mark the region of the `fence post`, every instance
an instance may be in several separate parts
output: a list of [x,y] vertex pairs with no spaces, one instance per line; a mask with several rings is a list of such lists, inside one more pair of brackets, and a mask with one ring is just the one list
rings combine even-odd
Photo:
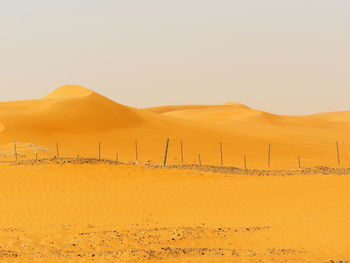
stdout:
[[119,162],[119,156],[117,152],[116,157],[116,162]]
[[298,164],[299,170],[301,167],[301,160],[299,155],[298,157]]
[[336,145],[337,156],[338,166],[340,166],[341,165],[340,158],[339,146],[339,142],[337,140]]
[[201,156],[199,152],[198,154],[198,158],[200,167],[202,165],[201,160]]
[[244,156],[244,169],[247,170],[247,167],[246,156]]
[[59,145],[60,144],[56,143],[56,157],[59,158]]
[[269,144],[268,149],[268,168],[270,168],[271,162],[271,144]]
[[163,164],[165,167],[167,163],[168,149],[169,145],[169,141],[170,141],[168,137],[166,140],[166,145],[165,149],[164,160]]
[[136,139],[135,141],[135,152],[136,162],[140,161],[139,160],[138,155],[138,144]]
[[220,144],[220,153],[221,161],[221,165],[222,167],[224,163],[223,160],[223,146],[221,141]]
[[17,150],[16,141],[14,141],[14,147],[15,159],[16,163],[18,161]]
[[98,142],[98,157],[100,161],[101,159],[101,144],[102,143]]

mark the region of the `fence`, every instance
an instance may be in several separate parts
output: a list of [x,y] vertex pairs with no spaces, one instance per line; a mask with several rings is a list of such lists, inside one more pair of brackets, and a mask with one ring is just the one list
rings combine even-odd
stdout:
[[[207,165],[203,161],[203,152],[196,152],[197,158],[192,161],[188,158],[190,160],[185,161],[186,151],[183,140],[175,140],[172,142],[171,138],[166,138],[164,142],[164,152],[158,155],[163,155],[161,164],[165,166],[169,164],[169,148],[174,147],[179,149],[179,153],[180,155],[179,160],[181,164],[188,164]],[[248,155],[241,156],[242,160],[241,164],[234,164],[225,161],[225,146],[223,142],[218,142],[217,155],[219,158],[219,162],[214,165],[221,166],[235,166],[247,170],[253,167],[256,169],[257,165],[254,166],[253,160],[250,160]],[[273,167],[274,161],[278,157],[278,153],[274,155],[274,146],[269,142],[266,146],[266,167],[260,165],[260,169],[270,169]],[[16,162],[24,160],[29,156],[19,153],[18,144],[15,140],[13,143],[13,160],[9,159],[12,154],[8,154],[2,161]],[[340,146],[340,142],[336,141],[334,148],[334,155],[328,157],[335,160],[333,165],[340,167],[344,163],[342,157],[342,150]],[[85,156],[85,158],[97,158],[99,160],[112,160],[110,153],[108,154],[109,158],[106,158],[103,151],[103,143],[98,140],[96,150],[96,155],[92,154]],[[124,160],[125,161],[140,163],[140,158],[139,153],[140,147],[138,140],[134,140],[134,159]],[[50,158],[66,158],[60,148],[61,144],[56,142],[54,155]],[[303,168],[304,161],[301,155],[297,155],[295,158],[295,165],[288,169]],[[46,159],[54,151],[49,151],[49,153],[42,154],[35,152],[33,156],[33,160],[38,161],[42,159]],[[115,158],[113,161],[120,162],[120,158],[121,152],[117,152],[114,154]],[[84,158],[83,156],[78,153],[75,158]],[[206,163],[212,165],[214,162]],[[263,160],[259,161],[263,163]],[[321,162],[319,166],[323,164]]]

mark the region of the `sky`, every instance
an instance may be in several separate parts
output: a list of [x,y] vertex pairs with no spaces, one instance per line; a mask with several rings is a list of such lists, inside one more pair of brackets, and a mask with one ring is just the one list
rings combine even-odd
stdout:
[[36,0],[0,0],[0,101],[31,99],[40,98],[62,85],[77,84],[93,90],[120,103],[138,108],[165,105],[192,104],[221,104],[227,102],[239,102],[258,109],[280,114],[299,115],[350,109],[350,0],[175,0],[62,0],[58,1]]

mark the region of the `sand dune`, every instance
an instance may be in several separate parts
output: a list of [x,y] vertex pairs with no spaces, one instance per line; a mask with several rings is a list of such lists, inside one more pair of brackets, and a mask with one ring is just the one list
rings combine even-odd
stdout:
[[[333,167],[350,167],[350,151],[347,146],[350,141],[348,112],[329,113],[306,116],[282,116],[253,109],[241,104],[172,106],[138,109],[122,105],[83,87],[68,84],[37,100],[6,102],[0,103],[0,193],[0,261],[9,262],[254,262],[343,263],[350,259],[348,240],[350,207],[348,191],[348,169],[325,169],[321,167],[310,169],[298,169],[300,159],[302,167],[326,166]],[[166,138],[170,139],[168,163],[177,165],[165,167],[155,165],[163,162]],[[225,166],[244,167],[244,159],[248,169],[260,169],[248,172]],[[96,159],[84,159],[79,157],[91,157]],[[200,157],[202,166],[198,166]],[[111,162],[117,158],[119,162]]]
[[100,140],[106,158],[113,158],[117,152],[127,161],[135,160],[134,148],[134,141],[137,140],[140,145],[139,154],[141,159],[143,150],[153,148],[147,154],[147,160],[162,159],[165,137],[180,138],[189,141],[201,132],[204,138],[193,144],[202,144],[203,140],[216,141],[221,137],[222,132],[216,132],[208,125],[199,125],[186,121],[168,117],[125,106],[112,101],[92,91],[82,87],[69,85],[61,87],[43,98],[37,100],[8,102],[0,103],[0,120],[4,127],[1,133],[2,142],[9,144],[15,141],[39,145],[51,149],[54,153],[56,142],[64,147],[62,153],[71,156],[75,154],[96,156],[97,144]]
[[350,122],[350,112],[343,111],[343,112],[322,113],[318,114],[302,116],[293,116],[279,115],[266,112],[250,108],[245,105],[233,102],[229,102],[222,105],[190,105],[168,106],[155,107],[145,109],[148,111],[160,113],[167,116],[171,116],[183,119],[187,119],[195,121],[206,122],[213,124],[232,124],[232,122],[238,123],[243,121],[247,122],[251,125],[258,121],[262,123],[280,125],[286,124],[299,125],[306,127],[322,126],[326,128],[335,124],[329,122],[331,121]]
[[55,90],[43,98],[48,99],[54,99],[71,98],[84,97],[97,95],[95,96],[101,96],[93,91],[81,86],[75,85],[67,85],[59,88]]
[[[199,105],[169,106],[150,108],[146,109],[147,111],[156,112],[166,116],[189,120],[196,122],[209,124],[216,128],[237,134],[243,131],[246,136],[258,137],[263,141],[269,142],[273,144],[278,144],[283,140],[284,148],[284,152],[279,152],[279,156],[283,158],[287,151],[293,151],[297,146],[299,153],[295,152],[296,155],[306,156],[310,156],[317,152],[321,148],[334,148],[335,142],[338,141],[345,145],[349,142],[350,137],[348,133],[350,126],[349,112],[339,112],[302,116],[292,116],[278,115],[250,108],[244,105],[236,103],[228,103],[221,105]],[[346,155],[345,160],[349,160],[347,148],[343,147],[342,153]],[[310,146],[310,149],[305,149],[306,144]],[[321,153],[319,153],[319,158],[324,158]]]
[[132,109],[114,102],[96,93],[77,86],[63,86],[42,99],[30,101],[2,103],[0,105],[1,118],[6,128],[6,132],[11,133],[21,129],[29,130],[31,132],[45,133],[64,132],[87,132],[131,127],[139,125],[144,120]]
[[[181,150],[181,140],[183,144],[184,163],[199,163],[198,154],[201,154],[202,164],[221,165],[221,159],[219,146],[220,142],[224,145],[224,165],[242,167],[244,155],[248,161],[250,168],[266,169],[268,145],[272,145],[272,157],[271,168],[298,168],[297,157],[301,155],[303,166],[338,166],[334,143],[341,142],[342,166],[350,162],[350,153],[344,145],[349,141],[349,122],[345,121],[346,113],[333,113],[331,119],[322,115],[316,116],[281,116],[253,109],[238,103],[230,103],[212,106],[204,105],[169,106],[146,109],[138,109],[122,105],[90,90],[79,86],[70,85],[61,87],[41,99],[28,101],[0,102],[0,132],[3,146],[0,145],[0,150],[15,141],[25,144],[28,143],[49,149],[47,152],[39,152],[40,157],[53,157],[56,152],[56,143],[60,144],[60,155],[68,157],[80,156],[87,157],[96,157],[99,141],[102,146],[102,157],[112,159],[118,154],[120,160],[127,161],[152,162],[161,163],[163,158],[165,139],[170,137],[169,163],[182,163]],[[20,158],[35,158],[36,150],[18,148]],[[14,158],[9,154],[8,161]],[[336,122],[337,116],[342,120]]]
[[324,114],[304,116],[289,116],[279,115],[253,109],[243,105],[235,103],[227,103],[229,104],[210,106],[198,106],[194,107],[190,106],[168,107],[151,108],[146,110],[158,112],[164,115],[204,123],[208,123],[215,127],[236,132],[240,130],[244,130],[246,134],[265,136],[268,140],[272,141],[279,137],[287,138],[297,136],[303,139],[312,136],[317,137],[321,134],[323,138],[332,138],[330,132],[335,133],[336,140],[344,140],[347,136],[347,132],[350,127],[350,121],[346,120],[347,116],[347,112],[340,112],[328,114]]
[[321,119],[329,121],[338,122],[350,122],[350,111],[342,111],[338,112],[322,113],[313,115],[314,118]]

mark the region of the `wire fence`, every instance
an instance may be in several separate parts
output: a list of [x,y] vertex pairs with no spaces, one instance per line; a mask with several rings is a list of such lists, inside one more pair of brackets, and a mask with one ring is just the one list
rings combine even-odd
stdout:
[[[111,151],[104,150],[102,142],[98,141],[96,144],[96,152],[90,151],[82,153],[77,153],[74,157],[67,147],[62,151],[62,144],[56,142],[54,150],[33,144],[24,144],[34,150],[29,153],[25,150],[21,150],[22,145],[15,141],[12,144],[13,150],[9,149],[6,151],[1,151],[1,162],[13,163],[27,161],[38,161],[48,159],[94,159],[106,161],[111,161],[119,163],[145,163],[164,166],[177,164],[186,165],[208,165],[206,166],[237,167],[245,170],[254,169],[271,169],[280,167],[283,162],[281,158],[277,161],[281,164],[273,166],[274,162],[274,155],[277,160],[279,158],[278,153],[274,154],[274,146],[270,143],[266,144],[266,152],[259,155],[259,160],[255,159],[255,163],[259,163],[258,165],[254,164],[252,159],[250,164],[249,156],[245,154],[241,156],[241,162],[237,163],[237,153],[235,163],[228,161],[225,155],[225,145],[222,141],[217,143],[218,147],[216,152],[210,152],[210,156],[218,155],[219,159],[216,164],[212,157],[205,163],[203,159],[203,152],[192,149],[189,156],[194,154],[197,157],[185,159],[186,153],[183,140],[166,138],[163,142],[163,152],[159,152],[159,156],[158,160],[154,160],[140,161],[140,145],[138,140],[134,140],[134,156],[128,152],[123,160],[119,157],[124,154],[120,152],[111,153]],[[341,143],[337,140],[334,144],[334,151],[332,155],[328,149],[325,156],[329,155],[325,166],[332,167],[346,167],[342,153]],[[294,165],[284,168],[295,169],[310,167],[301,155],[296,155],[294,160],[288,160],[289,163],[294,163]],[[178,157],[176,158],[176,162],[169,160],[169,152],[171,148],[176,148]],[[321,161],[316,157],[314,163],[319,163],[315,166],[323,166]],[[310,163],[310,157],[306,160]],[[231,152],[230,157],[233,157]]]

